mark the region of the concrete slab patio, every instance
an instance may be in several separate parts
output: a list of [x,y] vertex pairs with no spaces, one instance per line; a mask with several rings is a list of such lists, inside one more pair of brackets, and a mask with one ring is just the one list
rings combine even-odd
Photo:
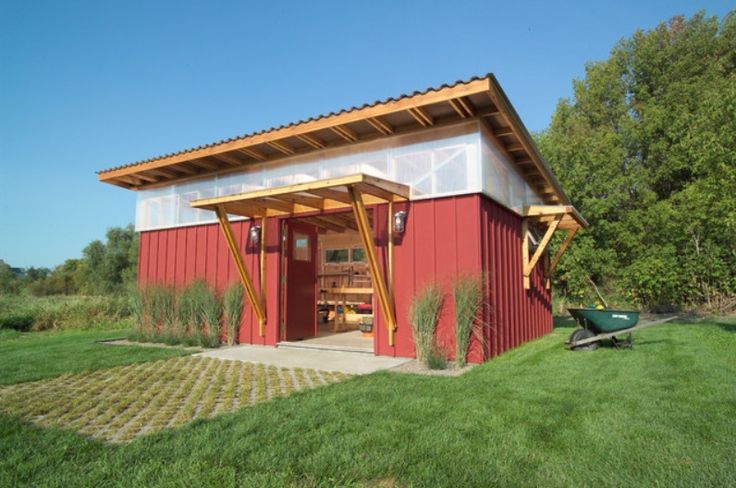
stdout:
[[411,361],[410,359],[378,356],[357,352],[278,347],[250,345],[240,345],[229,347],[224,347],[199,353],[194,356],[250,362],[289,368],[300,368],[339,372],[351,374],[368,374],[376,371],[394,368]]

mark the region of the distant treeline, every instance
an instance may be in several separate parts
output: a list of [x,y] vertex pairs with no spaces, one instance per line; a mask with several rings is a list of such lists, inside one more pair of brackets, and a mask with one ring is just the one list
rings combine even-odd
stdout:
[[81,259],[68,259],[62,264],[52,269],[31,267],[21,272],[0,259],[0,294],[28,294],[36,296],[65,295],[104,295],[122,292],[130,283],[134,283],[137,278],[138,237],[132,225],[125,227],[116,227],[108,229],[105,242],[98,240],[93,241],[85,247]]

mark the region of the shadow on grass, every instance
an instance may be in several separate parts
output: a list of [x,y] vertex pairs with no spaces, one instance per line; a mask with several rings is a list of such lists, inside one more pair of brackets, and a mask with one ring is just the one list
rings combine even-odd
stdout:
[[577,326],[575,319],[570,316],[563,316],[553,315],[553,326],[555,329],[562,328],[576,328]]
[[722,329],[727,332],[734,333],[736,333],[736,323],[732,322],[730,322],[716,321],[715,324]]

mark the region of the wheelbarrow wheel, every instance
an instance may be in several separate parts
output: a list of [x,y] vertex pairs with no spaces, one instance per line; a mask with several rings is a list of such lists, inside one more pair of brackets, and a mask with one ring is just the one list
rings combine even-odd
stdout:
[[[590,338],[595,336],[594,332],[584,328],[580,328],[575,330],[570,337],[569,342],[572,343],[582,340]],[[591,351],[596,350],[599,346],[598,342],[593,342],[582,345],[573,347],[572,350],[577,351]]]

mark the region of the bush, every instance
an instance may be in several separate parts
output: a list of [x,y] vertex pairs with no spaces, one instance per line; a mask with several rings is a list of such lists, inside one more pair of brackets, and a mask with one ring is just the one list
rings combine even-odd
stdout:
[[231,346],[237,342],[237,335],[243,309],[243,289],[241,284],[237,282],[230,283],[224,292],[223,299],[224,317],[226,328],[227,340],[227,344]]
[[131,307],[127,296],[113,296],[96,297],[62,296],[57,297],[39,298],[24,296],[6,296],[0,297],[0,328],[13,328],[17,330],[42,330],[79,329],[120,327],[120,322],[130,317]]
[[414,297],[410,306],[409,317],[412,328],[417,355],[418,359],[426,363],[432,354],[435,347],[434,336],[443,300],[443,295],[440,287],[437,284],[433,283],[427,286]]
[[23,332],[30,330],[33,324],[35,317],[33,313],[27,311],[25,312],[7,313],[0,316],[0,329],[11,329]]
[[455,305],[455,335],[456,342],[455,361],[458,367],[463,367],[466,363],[466,358],[468,351],[471,337],[480,317],[479,316],[483,300],[482,276],[475,276],[466,275],[458,278],[453,284],[453,294]]

